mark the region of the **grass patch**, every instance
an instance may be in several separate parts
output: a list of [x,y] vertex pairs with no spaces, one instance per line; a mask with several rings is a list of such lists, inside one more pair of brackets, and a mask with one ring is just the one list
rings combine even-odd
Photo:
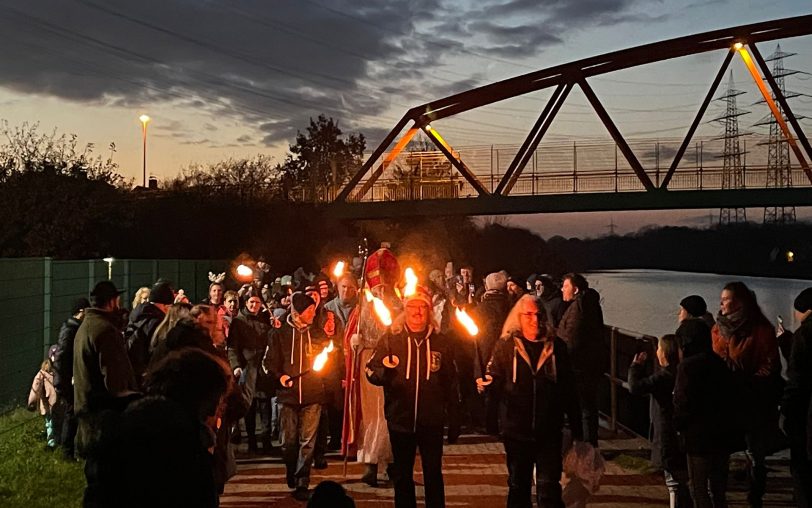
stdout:
[[85,483],[82,462],[63,461],[61,451],[47,451],[44,436],[44,417],[20,408],[0,417],[0,506],[7,507],[53,508],[54,506],[67,508],[80,507]]
[[651,474],[657,471],[657,468],[653,467],[651,462],[649,460],[631,455],[625,454],[621,454],[611,460],[625,470],[635,471],[640,474]]

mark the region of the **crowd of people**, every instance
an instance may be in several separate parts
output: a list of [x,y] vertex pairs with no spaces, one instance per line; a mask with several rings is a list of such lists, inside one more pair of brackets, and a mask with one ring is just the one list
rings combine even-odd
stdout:
[[[562,446],[567,437],[598,447],[598,391],[609,360],[600,297],[584,276],[570,272],[557,281],[543,274],[520,280],[500,271],[476,278],[471,267],[423,270],[423,283],[406,280],[401,264],[390,249],[382,247],[341,273],[325,267],[316,276],[300,271],[275,278],[261,259],[227,286],[224,274],[211,274],[207,299],[195,305],[167,279],[136,291],[130,312],[121,310],[121,292],[109,281],[98,282],[87,299],[78,300],[34,382],[29,403],[46,415],[49,446],[61,445],[64,456],[85,458],[85,506],[216,506],[228,479],[236,473],[236,447],[245,438],[249,454],[281,454],[292,496],[311,505],[351,506],[352,501],[338,484],[310,489],[311,469],[326,469],[328,450],[365,465],[361,480],[374,487],[391,480],[397,507],[416,507],[414,463],[420,452],[427,507],[445,507],[442,461],[444,442],[454,444],[462,432],[498,435],[504,444],[508,473],[508,507],[531,507],[534,483],[538,507],[562,507]],[[774,330],[746,285],[735,281],[723,288],[719,313],[715,320],[700,296],[682,299],[677,332],[659,339],[654,370],[645,352],[636,356],[628,372],[631,393],[653,395],[653,460],[664,469],[672,506],[724,506],[729,458],[734,451],[748,451],[751,506],[760,506],[767,484],[765,458],[779,447],[778,416],[782,410],[799,506],[810,506],[812,442],[810,395],[812,391],[812,287],[795,299],[799,331]],[[467,330],[462,313],[478,325],[479,333]]]

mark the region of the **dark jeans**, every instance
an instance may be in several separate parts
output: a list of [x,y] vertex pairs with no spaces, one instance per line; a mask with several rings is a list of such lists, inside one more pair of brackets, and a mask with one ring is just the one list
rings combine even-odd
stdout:
[[664,472],[666,486],[669,492],[669,502],[670,508],[692,508],[693,504],[690,492],[688,478],[689,478],[687,470],[676,470],[672,471],[666,470]]
[[507,508],[532,508],[531,498],[533,466],[536,465],[536,483],[537,503],[539,508],[563,508],[562,491],[560,483],[562,471],[562,437],[560,432],[545,434],[542,441],[523,441],[506,438],[504,440],[508,471],[508,483],[509,489],[507,503]]
[[321,404],[312,404],[304,406],[280,404],[280,423],[282,452],[287,474],[294,476],[296,486],[305,488],[309,486],[310,475],[321,412]]
[[442,474],[443,428],[424,427],[418,426],[416,433],[408,433],[398,432],[389,427],[389,435],[394,458],[393,480],[395,493],[395,508],[412,508],[417,506],[414,479],[414,466],[416,453],[418,449],[420,453],[425,487],[425,502],[426,508],[441,508],[445,507],[444,483]]
[[63,449],[63,453],[66,458],[72,459],[75,455],[75,447],[74,443],[77,431],[78,421],[74,413],[72,404],[65,402],[65,408],[62,426],[61,443]]
[[688,463],[689,482],[691,494],[695,508],[727,508],[726,493],[729,466],[729,454],[723,453],[716,454],[696,455],[689,454],[687,457]]
[[330,420],[327,408],[326,406],[322,406],[314,451],[314,458],[316,462],[324,461],[327,448],[330,431]]
[[[598,446],[598,399],[597,395],[599,382],[601,377],[588,373],[580,372],[576,372],[576,388],[579,399],[582,415],[583,437],[584,441],[589,443],[596,447]],[[570,422],[574,426],[577,422]]]
[[790,469],[793,481],[796,505],[800,508],[812,508],[812,460],[807,456],[805,443],[801,442],[796,445],[791,446],[790,453],[791,451]]

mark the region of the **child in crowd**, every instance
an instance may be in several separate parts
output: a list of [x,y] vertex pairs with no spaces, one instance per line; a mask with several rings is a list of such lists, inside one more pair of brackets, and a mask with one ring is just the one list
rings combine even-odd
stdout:
[[46,440],[48,448],[53,449],[57,446],[57,433],[55,428],[54,413],[54,409],[57,402],[57,394],[53,382],[53,377],[52,356],[49,350],[49,356],[42,363],[40,369],[33,379],[32,386],[28,398],[28,409],[33,411],[39,408],[39,413],[45,417]]
[[647,353],[641,352],[636,354],[628,372],[629,391],[633,394],[651,394],[653,399],[652,417],[654,429],[652,459],[655,464],[659,463],[664,469],[666,485],[669,491],[671,508],[683,507],[692,505],[688,483],[687,463],[685,453],[681,451],[673,423],[673,404],[672,395],[675,387],[677,368],[679,361],[679,349],[676,335],[668,334],[659,339],[656,354],[659,367],[653,374],[646,376],[646,366]]

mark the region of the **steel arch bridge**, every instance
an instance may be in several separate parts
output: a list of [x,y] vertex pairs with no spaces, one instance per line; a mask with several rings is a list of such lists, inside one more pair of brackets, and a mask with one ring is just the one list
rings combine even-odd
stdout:
[[[347,218],[379,218],[437,214],[484,215],[550,212],[780,206],[812,206],[812,173],[808,161],[812,160],[812,147],[756,44],[812,34],[812,15],[804,15],[694,34],[614,52],[536,71],[460,93],[409,109],[360,168],[335,196],[324,196],[335,216]],[[726,71],[737,52],[741,56],[791,148],[805,181],[795,188],[770,188],[757,183],[741,189],[702,188],[702,184],[674,187],[669,186]],[[589,78],[612,72],[680,57],[719,50],[727,50],[722,63],[672,160],[661,177],[658,166],[656,182],[652,179],[588,82]],[[576,85],[581,89],[630,169],[632,183],[619,190],[616,170],[614,184],[603,190],[580,192],[575,184],[570,192],[535,193],[535,179],[533,195],[510,195],[568,96]],[[552,87],[552,94],[504,173],[489,186],[466,164],[465,157],[451,147],[430,123],[505,100]],[[472,190],[473,197],[441,197],[429,194],[376,198],[371,192],[381,176],[418,132],[423,132],[445,159],[461,176],[460,185]]]

